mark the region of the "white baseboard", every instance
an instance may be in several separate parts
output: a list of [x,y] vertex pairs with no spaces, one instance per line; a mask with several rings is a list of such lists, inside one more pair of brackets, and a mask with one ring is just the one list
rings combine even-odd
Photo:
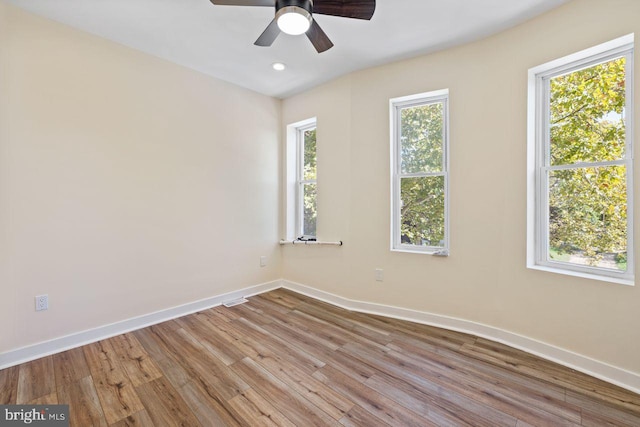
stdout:
[[283,280],[282,287],[352,311],[378,315],[430,325],[477,336],[501,343],[568,367],[640,394],[640,375],[543,342],[494,327],[467,320],[390,306],[348,299],[294,282]]
[[0,370],[9,367],[105,339],[183,316],[220,305],[225,302],[255,295],[273,290],[281,287],[281,280],[266,283],[249,287],[236,291],[177,306],[152,313],[106,325],[31,345],[0,354]]

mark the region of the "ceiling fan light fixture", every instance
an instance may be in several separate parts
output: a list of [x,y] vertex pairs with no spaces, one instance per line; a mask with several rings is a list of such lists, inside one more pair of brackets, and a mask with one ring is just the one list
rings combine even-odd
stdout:
[[276,17],[277,24],[281,31],[287,34],[294,35],[298,35],[306,33],[311,26],[312,18],[311,14],[306,10],[297,6],[286,6],[278,10]]

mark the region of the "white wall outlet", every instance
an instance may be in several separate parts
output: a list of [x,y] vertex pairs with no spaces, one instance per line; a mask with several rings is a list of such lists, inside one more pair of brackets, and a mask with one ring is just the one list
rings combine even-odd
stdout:
[[265,256],[261,256],[260,259],[260,265],[261,267],[265,267],[267,264],[267,257]]
[[35,307],[36,311],[39,311],[48,310],[48,295],[40,295],[35,297]]
[[375,280],[381,282],[383,281],[383,269],[375,269]]

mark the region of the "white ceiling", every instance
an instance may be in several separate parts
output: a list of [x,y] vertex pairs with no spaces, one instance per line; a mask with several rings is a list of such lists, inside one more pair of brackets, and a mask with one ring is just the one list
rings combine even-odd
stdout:
[[[560,5],[569,0],[379,0],[372,21],[367,21],[320,15],[313,15],[336,46],[319,55],[305,36],[280,35],[271,47],[256,47],[253,43],[273,18],[274,10],[264,7],[214,6],[207,0],[3,0],[32,12],[204,73],[268,95],[283,98],[352,71],[446,48],[498,32]],[[270,68],[273,62],[283,62],[289,67],[281,73]]]

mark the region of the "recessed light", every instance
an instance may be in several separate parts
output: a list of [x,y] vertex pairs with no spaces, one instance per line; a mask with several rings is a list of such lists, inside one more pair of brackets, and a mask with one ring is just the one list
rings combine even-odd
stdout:
[[286,65],[282,63],[278,62],[272,64],[272,68],[277,71],[282,71],[286,69]]

